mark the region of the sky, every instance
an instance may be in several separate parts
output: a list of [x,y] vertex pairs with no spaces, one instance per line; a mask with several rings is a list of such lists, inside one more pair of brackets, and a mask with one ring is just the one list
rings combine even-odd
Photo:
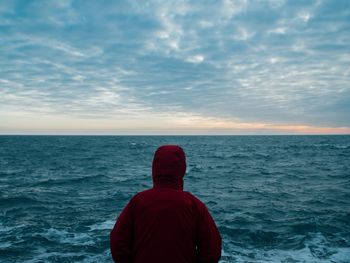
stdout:
[[0,134],[226,134],[350,134],[350,1],[346,0],[289,0],[269,0],[156,1],[59,0],[55,1],[1,0],[0,5]]

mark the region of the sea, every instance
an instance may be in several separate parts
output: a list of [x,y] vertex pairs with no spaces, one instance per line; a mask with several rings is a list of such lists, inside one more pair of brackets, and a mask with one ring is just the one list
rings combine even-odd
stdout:
[[109,246],[109,234],[120,212],[134,194],[152,187],[151,170],[153,155],[157,147],[166,144],[178,144],[185,150],[187,158],[187,169],[184,181],[184,190],[191,192],[204,202],[213,216],[223,239],[221,262],[286,262],[290,263],[309,262],[350,263],[350,136],[334,136],[0,136],[0,263],[21,262],[27,263],[42,262],[112,262]]

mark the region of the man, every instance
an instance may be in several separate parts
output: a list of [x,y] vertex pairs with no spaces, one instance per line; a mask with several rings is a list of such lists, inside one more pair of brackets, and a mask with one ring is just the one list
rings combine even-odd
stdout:
[[136,194],[129,202],[120,215],[110,235],[110,246],[113,260],[117,263],[216,263],[220,260],[221,253],[221,238],[218,230],[206,206],[198,199],[190,193],[183,191],[183,179],[186,169],[185,154],[181,147],[174,145],[165,145],[158,148],[155,153],[152,166],[153,188]]

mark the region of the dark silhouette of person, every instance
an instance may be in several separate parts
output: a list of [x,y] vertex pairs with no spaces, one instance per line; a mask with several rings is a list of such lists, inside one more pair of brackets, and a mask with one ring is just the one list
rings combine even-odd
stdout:
[[183,179],[186,169],[186,163],[185,154],[182,148],[176,145],[164,145],[157,149],[154,156],[152,167],[153,188],[140,192],[133,196],[120,215],[110,235],[110,247],[113,259],[117,263],[217,263],[221,256],[221,237],[217,227],[207,208],[200,200],[190,193],[183,190]]

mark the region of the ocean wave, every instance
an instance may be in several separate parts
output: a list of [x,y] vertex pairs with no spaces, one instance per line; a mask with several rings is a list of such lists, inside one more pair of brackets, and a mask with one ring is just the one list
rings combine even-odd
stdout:
[[0,240],[0,250],[8,248],[12,246],[12,243],[8,242],[1,242]]
[[223,248],[222,258],[219,263],[244,262],[260,263],[283,262],[296,262],[319,263],[349,263],[350,253],[350,247],[333,247],[321,233],[315,233],[310,239],[306,239],[302,247],[298,249],[287,249],[273,248],[269,249],[243,246],[239,246],[231,243],[227,246]]
[[249,228],[244,228],[221,226],[219,231],[225,236],[233,237],[234,243],[248,246],[253,245],[257,247],[273,246],[282,242],[283,237],[277,232],[258,229],[254,230]]
[[203,171],[203,167],[204,168],[202,165],[198,164],[190,164],[187,168],[187,173],[191,173],[194,172],[194,173]]
[[253,157],[251,153],[235,152],[225,153],[217,152],[210,156],[210,157],[224,160],[225,159],[245,159]]
[[349,263],[350,231],[349,220],[350,190],[349,177],[350,137],[326,136],[209,137],[59,137],[8,137],[9,142],[0,151],[0,163],[5,165],[0,173],[0,262],[80,262],[84,263],[111,262],[108,235],[115,222],[116,216],[135,193],[152,187],[151,172],[152,152],[158,145],[176,141],[183,146],[188,154],[188,168],[185,179],[185,190],[190,191],[205,203],[219,227],[223,240],[223,253],[222,262],[246,262],[251,263],[280,262],[287,263],[324,262]]
[[329,144],[313,144],[311,147],[327,148],[332,149],[350,149],[350,145]]
[[4,206],[5,207],[16,207],[20,204],[21,206],[25,205],[29,205],[38,204],[42,203],[42,202],[32,197],[24,196],[13,196],[9,197],[1,197],[0,200],[0,207]]
[[90,230],[90,231],[101,230],[111,230],[113,227],[115,223],[115,220],[107,220],[102,222],[96,223],[94,224],[89,226]]
[[51,262],[79,262],[79,259],[85,258],[85,254],[81,252],[68,252],[64,253],[58,252],[48,252],[42,249],[42,250],[37,251],[37,255],[30,259],[21,262],[26,263],[32,263]]
[[25,224],[21,224],[13,226],[7,226],[3,224],[0,221],[0,232],[2,235],[11,233],[11,231],[16,230],[18,230],[20,228],[25,227]]
[[43,248],[36,250],[36,255],[31,259],[25,260],[20,262],[26,263],[30,263],[53,262],[63,262],[86,263],[107,262],[111,262],[111,257],[109,249],[108,249],[97,255],[88,253],[80,252],[67,252],[63,253],[54,251],[50,252]]
[[[83,183],[88,183],[96,181],[103,181],[103,179],[109,179],[105,174],[99,173],[101,174],[98,174],[90,176],[85,176],[73,178],[68,178],[52,179],[48,179],[37,182],[34,183],[33,186],[52,186],[63,185],[68,184],[68,185],[72,184]],[[123,179],[127,180],[124,178],[120,178],[121,182]]]
[[67,230],[61,230],[54,228],[50,228],[45,231],[41,233],[38,233],[37,235],[45,238],[50,241],[57,242],[63,244],[68,244],[80,246],[93,245],[95,244],[94,239],[87,233],[68,232]]

